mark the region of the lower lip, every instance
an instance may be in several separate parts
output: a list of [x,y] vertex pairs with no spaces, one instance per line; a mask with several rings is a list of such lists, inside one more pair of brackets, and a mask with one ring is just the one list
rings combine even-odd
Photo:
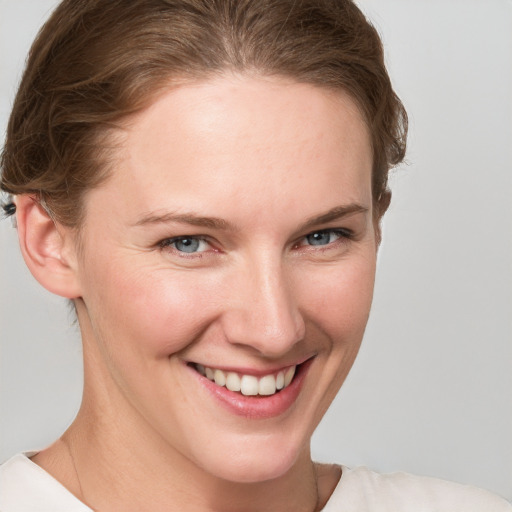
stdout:
[[219,386],[200,374],[194,369],[188,366],[187,368],[193,373],[203,387],[217,400],[219,404],[229,410],[231,413],[248,418],[255,419],[266,419],[276,417],[285,413],[296,401],[299,395],[306,375],[312,362],[312,358],[299,366],[293,380],[290,385],[273,395],[267,396],[245,396],[240,393],[231,391],[224,387]]

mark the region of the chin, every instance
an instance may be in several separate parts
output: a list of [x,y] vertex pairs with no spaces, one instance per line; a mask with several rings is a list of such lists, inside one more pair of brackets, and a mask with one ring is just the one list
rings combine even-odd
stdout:
[[305,450],[303,446],[291,445],[284,440],[259,439],[256,443],[251,439],[234,443],[224,449],[219,445],[214,452],[210,451],[209,455],[202,454],[201,463],[203,469],[221,479],[238,483],[257,483],[277,479],[283,476],[292,469],[302,454],[307,452],[309,458],[309,444]]

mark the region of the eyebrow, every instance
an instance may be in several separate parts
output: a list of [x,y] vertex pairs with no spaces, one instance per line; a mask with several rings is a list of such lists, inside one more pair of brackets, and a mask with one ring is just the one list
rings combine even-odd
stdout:
[[[154,224],[163,224],[173,222],[226,231],[238,231],[236,226],[221,218],[200,216],[192,212],[188,213],[165,212],[160,214],[155,211],[145,215],[133,225],[138,226],[142,226]],[[353,204],[337,206],[324,213],[309,218],[301,226],[301,230],[307,229],[318,225],[323,224],[354,214],[368,212],[368,208],[362,205],[353,203]]]
[[162,214],[154,213],[153,212],[144,216],[139,221],[135,222],[135,226],[141,226],[151,224],[157,224],[174,222],[220,230],[235,230],[235,227],[225,220],[220,218],[199,216],[194,213],[186,213],[180,214],[173,212],[167,212]]
[[325,213],[311,217],[303,224],[301,229],[306,229],[314,227],[318,225],[327,223],[351,215],[361,213],[367,213],[369,209],[362,205],[354,203],[355,204],[344,205],[338,206],[331,209]]

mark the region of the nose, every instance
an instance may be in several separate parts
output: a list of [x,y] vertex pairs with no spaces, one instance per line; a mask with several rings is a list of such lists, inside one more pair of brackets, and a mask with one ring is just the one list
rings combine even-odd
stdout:
[[264,357],[275,358],[282,356],[289,352],[293,346],[303,339],[305,334],[305,323],[294,293],[293,279],[287,276],[281,261],[260,261],[244,266],[233,280],[230,293],[230,309],[225,311],[223,325],[224,333],[230,343],[250,347]]

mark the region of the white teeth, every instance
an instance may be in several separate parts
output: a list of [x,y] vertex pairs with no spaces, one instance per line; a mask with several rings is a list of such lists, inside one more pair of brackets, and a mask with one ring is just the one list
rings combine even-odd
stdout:
[[241,379],[241,394],[248,396],[253,396],[258,394],[259,387],[258,384],[258,380],[255,376],[249,375],[243,375]]
[[240,392],[244,395],[249,396],[269,396],[273,395],[278,391],[289,386],[295,374],[296,366],[291,366],[285,371],[280,371],[276,374],[269,374],[259,378],[252,375],[240,375],[234,372],[225,372],[219,369],[213,369],[196,363],[196,368],[199,373],[215,383],[217,385],[222,387],[224,386],[229,390],[235,392]]
[[276,378],[276,387],[279,391],[280,390],[284,388],[284,373],[283,371],[279,371]]
[[241,380],[237,373],[231,372],[229,372],[226,377],[226,388],[231,391],[239,392],[241,389]]
[[263,377],[259,380],[258,394],[267,396],[275,394],[276,390],[276,380],[274,375],[267,375]]
[[284,386],[287,387],[291,382],[294,376],[296,367],[295,366],[291,366],[286,372],[284,376]]
[[222,387],[223,386],[226,384],[226,377],[223,371],[217,369],[215,370],[214,371],[214,380],[216,384]]

